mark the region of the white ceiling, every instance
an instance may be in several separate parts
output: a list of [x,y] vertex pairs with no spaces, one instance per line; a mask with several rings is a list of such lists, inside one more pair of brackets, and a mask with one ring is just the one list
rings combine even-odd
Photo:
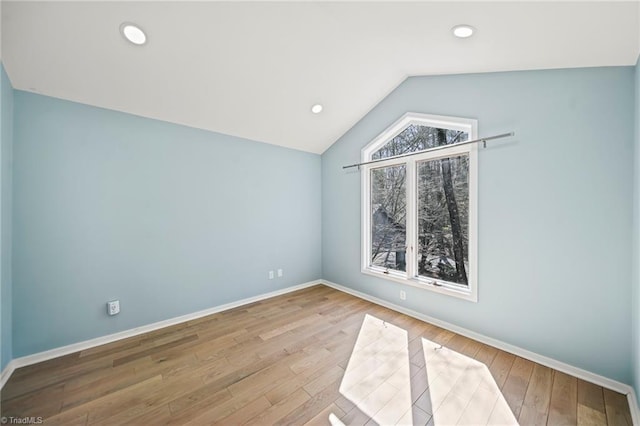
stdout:
[[[14,88],[316,153],[323,152],[408,76],[514,70],[625,65],[634,65],[639,53],[639,2],[628,2],[379,2],[137,2],[2,2],[2,59]],[[148,43],[142,47],[130,45],[120,36],[119,25],[126,21],[139,24],[148,34]],[[455,39],[449,29],[460,23],[472,24],[478,31],[472,39]],[[312,103],[324,103],[325,110],[317,116],[309,112]]]

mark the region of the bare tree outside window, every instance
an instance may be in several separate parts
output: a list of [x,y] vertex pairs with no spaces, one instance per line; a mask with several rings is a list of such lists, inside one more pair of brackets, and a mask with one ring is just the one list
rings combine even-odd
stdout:
[[405,129],[372,155],[371,160],[377,160],[392,157],[413,152],[417,152],[444,145],[447,145],[468,140],[468,133],[460,131],[423,126],[412,124]]
[[468,255],[468,211],[469,201],[468,178],[468,155],[426,161],[418,163],[418,275],[467,285]]
[[406,169],[403,165],[380,168],[371,170],[371,192],[372,200],[371,205],[372,231],[371,264],[377,266],[402,271],[406,271],[406,192],[405,187]]

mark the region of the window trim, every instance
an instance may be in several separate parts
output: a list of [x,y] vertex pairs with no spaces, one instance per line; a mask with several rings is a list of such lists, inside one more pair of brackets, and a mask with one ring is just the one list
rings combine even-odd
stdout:
[[[478,223],[477,219],[478,177],[478,150],[476,144],[469,144],[398,159],[391,159],[373,164],[361,166],[361,272],[364,274],[474,302],[478,302],[478,253],[477,246]],[[417,162],[452,156],[459,154],[469,154],[469,194],[468,287],[436,279],[417,276],[416,256],[414,250],[418,243],[417,226]],[[369,266],[371,245],[371,220],[370,207],[371,195],[370,190],[372,169],[404,164],[406,168],[407,213],[406,224],[407,239],[406,272],[389,270],[375,266]],[[376,137],[361,150],[361,162],[370,161],[373,154],[385,144],[411,124],[457,130],[468,132],[470,140],[477,139],[477,120],[409,112],[404,115]]]

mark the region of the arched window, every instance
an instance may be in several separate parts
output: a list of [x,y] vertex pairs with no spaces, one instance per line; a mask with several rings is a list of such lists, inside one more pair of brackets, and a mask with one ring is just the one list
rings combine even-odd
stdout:
[[475,144],[455,145],[460,142],[477,139],[477,120],[408,113],[362,149],[362,162],[378,160],[374,163],[362,166],[362,224],[362,272],[456,296],[477,302],[477,149]]

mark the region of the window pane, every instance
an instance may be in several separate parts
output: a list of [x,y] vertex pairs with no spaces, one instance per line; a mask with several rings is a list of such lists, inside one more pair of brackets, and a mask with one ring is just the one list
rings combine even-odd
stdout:
[[402,271],[406,270],[405,254],[406,250],[406,194],[405,187],[406,169],[404,165],[371,169],[371,265]]
[[418,197],[418,275],[461,284],[468,285],[467,275],[468,271],[469,187],[468,182],[469,162],[468,155],[463,155],[426,161],[417,163]]
[[420,151],[439,146],[451,144],[468,140],[468,133],[456,130],[444,129],[418,125],[409,125],[409,126],[371,156],[373,160],[391,157],[407,153]]

